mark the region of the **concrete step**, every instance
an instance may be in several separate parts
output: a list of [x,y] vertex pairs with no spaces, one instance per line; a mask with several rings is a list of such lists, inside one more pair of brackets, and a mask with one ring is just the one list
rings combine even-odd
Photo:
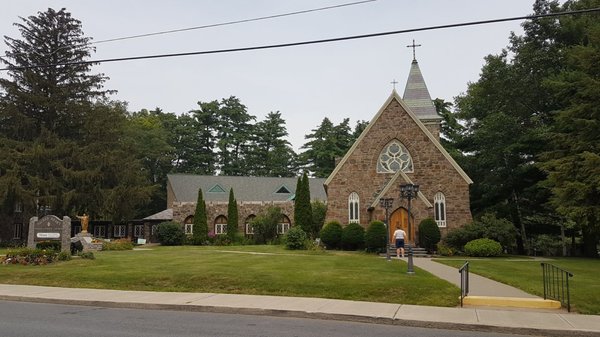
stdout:
[[[429,257],[432,256],[426,252],[428,251],[424,248],[418,247],[412,247],[413,258],[414,257]],[[390,244],[388,247],[389,254],[392,256],[396,256],[396,249],[394,245]],[[405,247],[405,256],[407,256],[409,252],[409,247]]]

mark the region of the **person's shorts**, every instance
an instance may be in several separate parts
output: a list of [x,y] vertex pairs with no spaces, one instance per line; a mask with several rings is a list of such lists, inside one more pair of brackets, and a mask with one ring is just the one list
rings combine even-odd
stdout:
[[395,247],[398,248],[404,248],[405,242],[404,244],[404,239],[396,239],[395,242]]

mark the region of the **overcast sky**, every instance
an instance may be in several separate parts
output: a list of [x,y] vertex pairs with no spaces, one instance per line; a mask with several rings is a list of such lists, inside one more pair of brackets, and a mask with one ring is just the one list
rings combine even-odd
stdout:
[[[128,102],[130,111],[159,107],[165,111],[179,114],[195,109],[198,101],[211,101],[236,95],[248,108],[248,112],[260,120],[271,111],[280,111],[287,124],[290,142],[297,151],[305,142],[304,136],[319,125],[323,118],[328,117],[336,124],[349,117],[353,126],[359,120],[370,120],[392,92],[392,80],[398,81],[397,90],[402,95],[412,59],[412,49],[405,47],[415,41],[423,46],[416,49],[416,56],[432,96],[449,100],[465,91],[469,82],[477,81],[485,55],[498,53],[507,45],[511,30],[521,35],[521,21],[476,26],[428,31],[314,45],[276,49],[101,64],[93,68],[111,78],[105,88],[119,90],[113,98]],[[93,59],[98,59],[235,48],[331,38],[526,15],[531,14],[534,0],[378,0],[362,4],[279,18],[115,42],[98,44]],[[21,37],[13,24],[21,16],[26,17],[51,7],[58,10],[64,7],[82,22],[84,33],[95,41],[147,33],[248,19],[353,2],[358,0],[168,0],[100,0],[94,1],[72,0],[31,0],[27,1],[3,1],[0,13],[0,32],[2,36]],[[1,43],[0,53],[5,54],[6,46]]]

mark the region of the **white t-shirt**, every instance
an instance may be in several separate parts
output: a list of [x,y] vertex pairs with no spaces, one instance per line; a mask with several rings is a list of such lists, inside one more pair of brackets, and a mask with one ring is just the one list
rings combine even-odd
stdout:
[[394,233],[394,235],[393,235],[396,240],[399,239],[405,239],[406,233],[401,229],[397,229]]

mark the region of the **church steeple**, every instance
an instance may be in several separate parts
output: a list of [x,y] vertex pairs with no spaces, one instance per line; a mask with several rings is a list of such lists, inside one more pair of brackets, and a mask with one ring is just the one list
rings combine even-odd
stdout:
[[430,121],[434,120],[437,121],[442,119],[437,113],[434,105],[426,85],[418,63],[415,56],[415,47],[418,47],[413,40],[413,44],[408,46],[413,48],[413,59],[410,70],[403,97],[403,100],[421,121]]

